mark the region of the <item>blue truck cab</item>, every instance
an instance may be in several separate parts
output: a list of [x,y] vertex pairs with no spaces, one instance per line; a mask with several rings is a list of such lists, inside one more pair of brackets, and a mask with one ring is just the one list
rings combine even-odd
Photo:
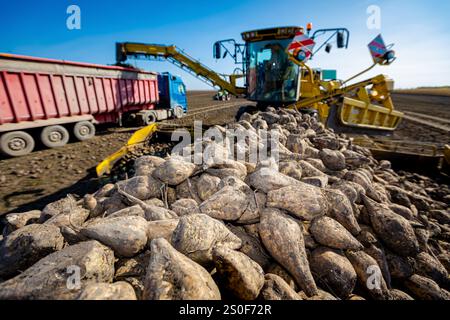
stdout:
[[182,109],[184,114],[188,112],[187,105],[186,87],[180,76],[173,75],[167,72],[165,72],[158,75],[158,83],[160,99],[160,103],[162,107],[166,108],[170,107],[170,110],[175,111],[177,107]]

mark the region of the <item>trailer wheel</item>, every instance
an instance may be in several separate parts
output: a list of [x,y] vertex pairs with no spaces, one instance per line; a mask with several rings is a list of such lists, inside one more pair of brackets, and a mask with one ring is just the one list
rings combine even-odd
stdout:
[[147,112],[143,115],[142,120],[143,125],[147,126],[152,124],[156,122],[157,122],[157,115],[153,112],[149,111],[151,112]]
[[35,141],[31,135],[23,131],[14,131],[16,132],[11,132],[3,134],[0,138],[0,152],[6,156],[15,157],[27,155],[33,151],[35,146]]
[[96,129],[93,123],[88,121],[84,121],[76,123],[73,129],[73,133],[77,140],[82,141],[84,141],[90,139],[94,137],[96,132]]
[[69,133],[65,127],[58,125],[54,125],[56,126],[50,126],[43,129],[41,133],[41,141],[46,147],[51,148],[56,148],[64,146],[68,143],[69,139]]

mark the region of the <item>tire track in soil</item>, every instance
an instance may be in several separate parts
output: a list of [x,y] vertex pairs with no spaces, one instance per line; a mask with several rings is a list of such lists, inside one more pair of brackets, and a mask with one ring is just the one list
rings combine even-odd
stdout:
[[405,111],[406,114],[415,117],[422,118],[427,120],[431,120],[439,123],[446,124],[450,124],[450,119],[448,119],[432,116],[414,112]]
[[[92,170],[103,158],[120,148],[137,128],[113,128],[100,133],[94,139],[80,143],[72,143],[61,149],[47,150],[41,150],[25,157],[14,159],[0,159],[0,215],[12,211],[23,212],[33,208],[42,208],[47,204],[69,194],[83,194],[94,191],[99,187],[99,182],[95,177]],[[230,101],[225,102],[223,107],[211,107],[221,104],[213,99],[215,91],[199,91],[188,93],[189,108],[192,113],[188,116],[202,121],[207,125],[222,124],[233,121],[235,114],[241,105],[249,105],[248,101],[242,99],[242,104],[236,101],[236,105],[224,106],[228,103],[235,103],[234,98]],[[415,95],[393,94],[395,107],[402,111],[407,111],[450,119],[450,97],[436,97]],[[395,134],[395,138],[440,144],[450,143],[449,133],[441,130],[435,129],[405,120]]]
[[[450,97],[442,96],[434,96],[402,94],[398,94],[394,93],[392,96],[395,107],[397,110],[408,113],[409,112],[413,113],[417,119],[419,116],[425,120],[428,117],[437,117],[449,122],[450,118]],[[405,119],[404,119],[394,134],[394,138],[435,144],[441,149],[446,144],[450,144],[450,136],[448,131],[432,127]]]
[[[100,185],[93,170],[100,161],[123,146],[129,138],[138,128],[105,128],[98,131],[98,136],[88,141],[71,143],[60,149],[50,149],[38,150],[27,156],[12,159],[0,158],[0,215],[11,212],[22,212],[37,208],[41,209],[47,204],[70,194],[80,195],[96,191]],[[211,105],[222,105],[219,101],[213,101],[214,91],[200,91],[196,92],[188,92],[189,109],[194,113],[199,111],[208,115],[213,118],[214,112],[203,112],[207,109],[211,109]]]

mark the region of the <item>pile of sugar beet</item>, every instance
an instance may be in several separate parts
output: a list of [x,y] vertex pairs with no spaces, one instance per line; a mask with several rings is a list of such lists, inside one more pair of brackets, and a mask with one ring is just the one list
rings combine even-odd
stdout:
[[206,160],[200,165],[193,165],[192,158],[199,155],[193,144],[183,148],[184,154],[163,158],[147,155],[135,160],[133,177],[103,187],[94,194],[77,199],[70,195],[37,211],[6,215],[0,249],[0,299],[61,299],[228,300],[408,300],[412,299],[449,300],[450,234],[449,187],[415,177],[414,183],[392,171],[389,161],[375,161],[369,150],[353,145],[351,139],[327,129],[313,117],[293,111],[269,109],[252,115],[244,113],[238,122],[213,129],[223,133],[228,129],[248,134],[245,143],[235,147],[248,156],[252,145],[261,145],[263,133],[269,131],[271,157],[254,163],[233,160],[232,150],[212,138],[203,140],[201,151]]

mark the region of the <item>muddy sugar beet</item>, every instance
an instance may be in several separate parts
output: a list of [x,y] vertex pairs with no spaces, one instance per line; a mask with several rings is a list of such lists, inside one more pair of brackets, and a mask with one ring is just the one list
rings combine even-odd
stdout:
[[[226,127],[214,127],[215,132],[225,135],[230,131],[246,137],[234,145],[229,140],[206,138],[184,147],[176,154],[163,158],[150,154],[137,159],[129,179],[106,185],[96,192],[77,199],[70,196],[48,205],[43,210],[4,216],[0,250],[0,299],[68,299],[133,300],[137,299],[214,300],[230,297],[242,300],[412,300],[450,300],[450,231],[449,188],[426,177],[392,170],[389,162],[374,159],[369,150],[353,145],[351,140],[326,128],[313,117],[290,110],[268,108],[265,112],[243,114],[241,120]],[[66,285],[75,268],[80,271],[77,287]],[[255,158],[255,151],[265,151]]]

